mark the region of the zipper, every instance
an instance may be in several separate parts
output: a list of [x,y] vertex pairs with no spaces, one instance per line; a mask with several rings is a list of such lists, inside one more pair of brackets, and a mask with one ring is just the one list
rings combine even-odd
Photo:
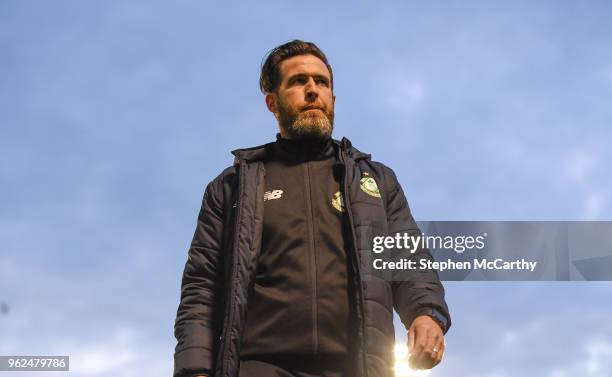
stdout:
[[312,289],[311,293],[312,301],[312,317],[313,335],[312,346],[314,355],[318,355],[318,318],[317,295],[317,262],[314,236],[315,232],[314,225],[314,215],[312,205],[311,183],[310,162],[306,161],[304,165],[304,173],[307,208],[307,214],[309,237],[309,246],[311,266],[311,283]]
[[365,322],[364,298],[363,296],[361,276],[358,259],[358,254],[356,238],[354,230],[354,224],[349,195],[348,179],[348,171],[346,161],[344,146],[340,153],[341,157],[341,161],[344,167],[343,190],[343,195],[345,202],[345,207],[348,219],[351,236],[352,247],[354,252],[353,265],[357,279],[359,293],[359,307],[361,318],[360,322],[362,334],[360,341],[361,344],[360,349],[360,353],[362,365],[362,375],[367,377],[368,375],[366,364],[364,339],[366,335]]
[[245,169],[245,163],[241,159],[239,167],[239,179],[237,200],[236,209],[237,208],[234,225],[234,236],[232,248],[232,263],[231,268],[232,278],[227,281],[229,281],[228,306],[226,309],[227,314],[224,326],[225,332],[220,338],[221,341],[224,337],[225,339],[224,347],[221,360],[222,364],[221,373],[221,377],[225,374],[229,360],[227,356],[229,352],[231,330],[234,319],[234,306],[235,283],[237,279],[237,266],[238,224],[240,223],[242,210],[242,200]]

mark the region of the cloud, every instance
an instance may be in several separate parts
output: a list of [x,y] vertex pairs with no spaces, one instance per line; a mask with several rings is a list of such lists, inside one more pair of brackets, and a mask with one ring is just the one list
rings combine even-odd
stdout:
[[609,340],[600,338],[590,338],[583,346],[577,356],[578,360],[572,360],[563,365],[557,366],[551,369],[546,376],[550,377],[570,377],[574,376],[597,377],[608,377],[612,376],[612,344]]
[[585,218],[590,219],[600,218],[604,213],[604,209],[606,208],[608,200],[606,195],[602,192],[593,191],[589,191],[586,196],[584,206]]
[[73,339],[66,343],[58,345],[57,349],[71,349],[71,372],[77,375],[88,376],[115,376],[122,377],[145,375],[155,377],[169,376],[172,372],[172,351],[161,346],[153,339],[148,339],[135,328],[127,327],[118,327],[105,336],[85,342]]
[[68,344],[63,345],[57,348],[71,349],[74,350],[71,356],[71,370],[75,373],[86,376],[109,375],[117,375],[121,373],[143,355],[138,355],[138,341],[134,332],[127,329],[122,329],[111,334],[109,338],[103,339],[87,344],[79,344],[73,340]]
[[567,153],[565,164],[562,165],[566,173],[566,178],[581,193],[581,197],[583,217],[590,220],[599,218],[603,215],[608,203],[608,192],[601,185],[599,178],[605,169],[602,165],[606,158],[598,143],[590,142],[587,146],[583,146],[579,148],[575,148]]
[[588,180],[594,169],[596,163],[599,158],[596,151],[592,150],[576,149],[569,152],[566,158],[567,159],[566,164],[567,178],[579,185],[584,185],[588,184]]
[[[91,328],[94,335],[83,334],[80,338],[73,335],[66,336],[59,334],[54,337],[47,337],[39,339],[33,334],[28,334],[19,338],[3,338],[4,346],[0,350],[4,354],[52,355],[62,356],[66,355],[70,357],[70,372],[65,376],[104,377],[110,376],[121,377],[147,376],[154,377],[166,377],[172,375],[172,350],[169,344],[165,344],[138,329],[134,326],[126,325],[115,325],[103,331]],[[64,375],[58,371],[56,375]],[[25,373],[22,377],[29,377]]]

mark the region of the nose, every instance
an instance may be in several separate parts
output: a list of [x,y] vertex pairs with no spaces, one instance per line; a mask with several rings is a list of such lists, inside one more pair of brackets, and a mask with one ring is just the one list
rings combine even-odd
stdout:
[[318,97],[319,93],[318,92],[318,88],[314,80],[311,76],[305,86],[305,93],[306,101],[311,102],[315,102]]

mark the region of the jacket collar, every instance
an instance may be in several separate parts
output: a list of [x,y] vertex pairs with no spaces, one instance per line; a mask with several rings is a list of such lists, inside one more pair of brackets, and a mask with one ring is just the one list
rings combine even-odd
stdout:
[[[275,143],[273,142],[268,143],[253,147],[248,148],[236,149],[231,152],[235,157],[234,163],[237,164],[242,160],[249,162],[261,161],[265,159],[270,149],[270,147]],[[362,159],[370,159],[372,155],[361,152],[353,146],[349,139],[344,137],[340,140],[332,139],[333,143],[338,146],[340,151],[345,152],[348,157],[356,161]]]

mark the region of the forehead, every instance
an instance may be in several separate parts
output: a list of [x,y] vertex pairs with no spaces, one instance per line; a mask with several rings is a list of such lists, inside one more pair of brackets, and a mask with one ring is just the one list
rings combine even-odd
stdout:
[[324,62],[320,59],[313,55],[298,55],[282,61],[279,67],[281,75],[284,79],[292,75],[298,74],[321,75],[329,78],[330,74]]

